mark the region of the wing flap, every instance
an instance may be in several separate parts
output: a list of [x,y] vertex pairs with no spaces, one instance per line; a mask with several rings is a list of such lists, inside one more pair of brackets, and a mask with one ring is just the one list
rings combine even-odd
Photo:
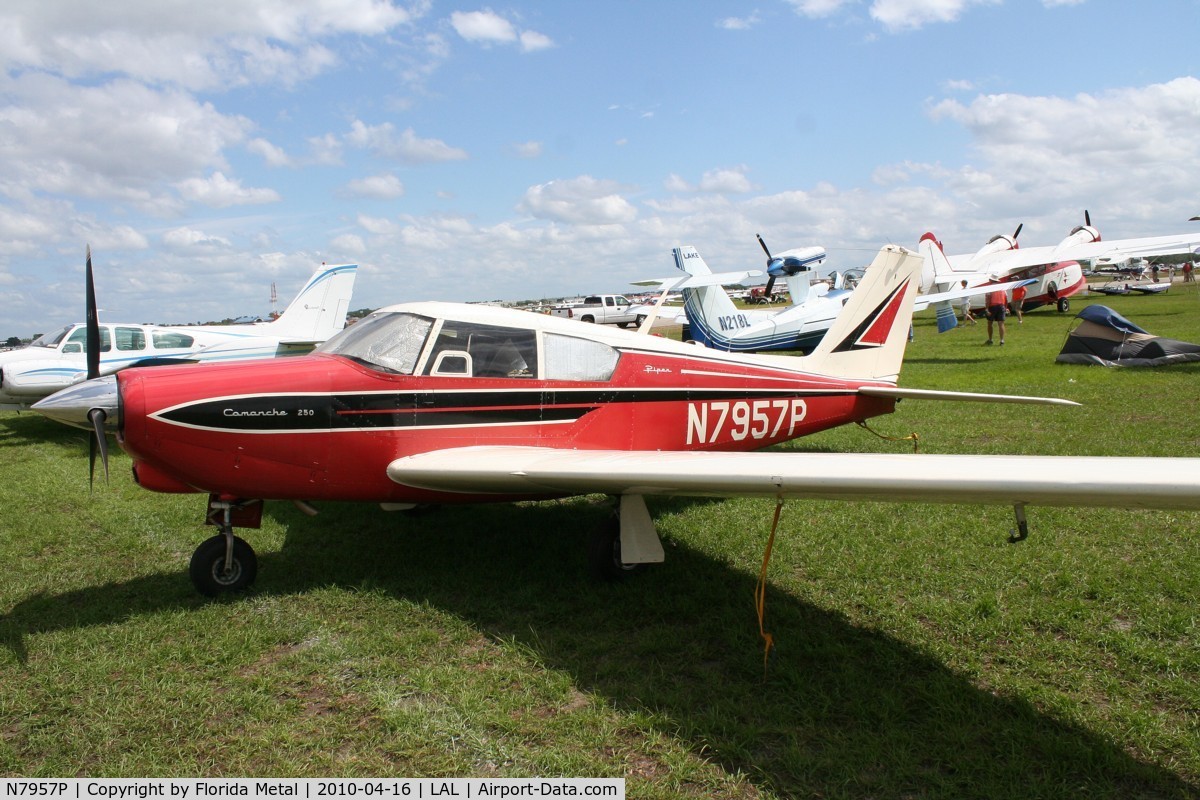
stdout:
[[770,451],[748,453],[566,450],[531,447],[478,446],[435,451],[394,460],[386,470],[395,483],[436,491],[530,495],[556,495],[589,493],[712,496],[752,496],[838,500],[1041,505],[1200,510],[1200,458],[1167,458],[904,454],[843,454]]

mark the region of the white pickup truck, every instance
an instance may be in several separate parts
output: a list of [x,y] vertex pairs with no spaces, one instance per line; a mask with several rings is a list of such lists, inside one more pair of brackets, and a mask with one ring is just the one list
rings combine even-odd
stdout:
[[633,305],[626,297],[619,295],[586,296],[582,304],[558,306],[551,309],[552,315],[576,319],[585,322],[617,325],[624,328],[631,324],[640,325],[648,313],[645,305]]

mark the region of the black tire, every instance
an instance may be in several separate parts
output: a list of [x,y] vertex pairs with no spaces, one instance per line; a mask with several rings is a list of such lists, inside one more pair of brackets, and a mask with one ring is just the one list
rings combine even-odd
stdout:
[[594,317],[591,315],[585,315],[580,318],[580,321],[587,323],[594,323]]
[[243,590],[254,582],[257,572],[257,558],[251,546],[239,537],[234,536],[232,565],[229,574],[225,573],[226,541],[224,535],[218,534],[203,542],[195,551],[190,562],[189,575],[197,591],[206,596],[213,597],[223,593]]
[[1070,304],[1068,298],[1060,298],[1057,302],[1057,310],[1061,313],[1067,313],[1070,309]]
[[636,316],[635,325],[636,327],[640,328],[646,319],[646,315],[640,314]]
[[612,583],[620,581],[633,573],[641,571],[644,565],[624,563],[621,558],[620,524],[618,515],[612,514],[595,531],[590,542],[588,554],[589,570],[594,578],[600,581]]

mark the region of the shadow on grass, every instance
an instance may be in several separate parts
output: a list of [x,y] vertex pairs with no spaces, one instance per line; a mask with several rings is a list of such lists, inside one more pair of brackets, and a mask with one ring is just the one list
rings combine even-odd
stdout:
[[[367,587],[438,608],[468,621],[487,636],[527,646],[546,667],[571,673],[577,685],[642,718],[721,766],[786,796],[990,796],[1188,797],[1200,790],[1169,771],[1133,760],[1116,742],[1044,715],[1022,698],[1001,697],[980,689],[910,645],[781,591],[768,591],[767,621],[779,644],[765,681],[752,599],[755,577],[676,541],[667,540],[668,562],[618,586],[589,583],[583,553],[589,530],[605,511],[585,501],[570,502],[442,509],[415,519],[385,515],[349,505],[330,504],[314,519],[280,503],[268,507],[289,532],[280,552],[262,554],[255,595],[285,595],[327,586]],[[22,601],[0,618],[0,641],[22,658],[27,636],[47,631],[117,623],[132,617],[203,606],[183,570]],[[677,499],[654,505],[661,515],[686,508],[692,501]]]

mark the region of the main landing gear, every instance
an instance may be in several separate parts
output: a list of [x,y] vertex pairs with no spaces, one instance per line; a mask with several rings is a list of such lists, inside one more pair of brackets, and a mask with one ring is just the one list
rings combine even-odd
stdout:
[[210,494],[206,523],[217,526],[220,532],[203,542],[195,551],[190,561],[189,574],[196,589],[202,594],[212,597],[225,593],[242,590],[253,583],[257,574],[257,558],[252,546],[232,532],[235,522],[242,527],[259,527],[261,522],[262,501],[238,501]]
[[616,509],[600,526],[593,535],[588,552],[589,569],[594,577],[602,581],[615,582],[641,569],[646,563],[661,563],[664,559],[664,550],[642,495],[621,495]]

